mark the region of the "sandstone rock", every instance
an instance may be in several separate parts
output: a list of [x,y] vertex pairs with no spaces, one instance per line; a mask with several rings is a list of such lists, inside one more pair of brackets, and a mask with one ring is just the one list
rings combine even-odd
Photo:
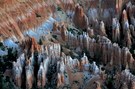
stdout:
[[98,74],[99,73],[99,69],[97,65],[96,66],[96,62],[94,62],[90,65],[91,67],[91,69],[94,74]]
[[58,29],[58,23],[54,22],[53,24],[53,28],[52,31],[57,31]]
[[47,55],[52,56],[50,57],[55,57],[59,58],[60,57],[61,47],[59,43],[54,43],[56,44],[51,44],[46,46],[46,51]]
[[20,64],[16,62],[13,62],[13,76],[15,83],[17,87],[21,87],[22,82],[22,78],[21,80],[22,76],[22,68]]
[[116,3],[116,7],[115,5],[116,11],[116,12],[120,17],[119,13],[120,15],[121,11],[123,8],[122,9],[123,5],[124,5],[128,2],[130,1],[128,0],[117,0]]
[[88,34],[89,33],[83,33],[83,41],[84,43],[83,44],[84,48],[89,49],[89,45],[90,43],[89,42],[90,38]]
[[129,24],[128,20],[127,11],[125,10],[123,10],[122,15],[122,22],[123,34],[125,36],[126,31],[129,30]]
[[60,73],[56,74],[58,75],[57,87],[61,87],[60,86],[64,85],[64,75]]
[[100,83],[98,82],[96,82],[95,89],[102,89]]
[[[78,89],[80,86],[81,88],[81,86],[83,83],[83,73],[82,72],[78,72],[74,73],[72,71],[68,66],[67,68],[67,73],[69,77],[69,83],[72,84],[71,88],[76,89]],[[77,87],[76,84],[73,84],[75,80],[76,81],[78,82]],[[79,84],[79,85],[78,86],[78,84]]]
[[135,30],[133,25],[130,25],[129,28],[132,36],[135,37]]
[[119,89],[128,89],[128,85],[124,82],[122,85],[123,86]]
[[27,51],[27,53],[32,53],[36,51],[40,51],[40,45],[36,42],[35,38],[27,37],[29,38],[27,38],[20,44],[22,48],[22,49]]
[[129,51],[129,49],[124,47],[123,49],[122,47],[122,56],[121,61],[123,62],[121,62],[124,67],[126,67],[127,61],[127,54]]
[[[120,75],[121,80],[120,78],[122,85],[121,89],[129,89],[130,88],[131,89],[133,88],[134,89],[134,85],[132,84],[134,84],[134,80],[135,76],[133,74],[132,75],[128,69],[125,69],[125,70],[121,72],[121,77]],[[128,86],[129,84],[129,88],[128,88],[127,84]]]
[[131,5],[133,4],[130,2],[127,4],[127,7],[129,19],[132,25],[135,27],[135,15],[134,17],[135,9],[135,5]]
[[116,42],[120,41],[120,25],[117,19],[115,18],[113,18],[112,25],[112,39],[115,43]]
[[[119,46],[117,45],[119,44],[114,43],[113,46],[112,50],[113,48],[112,52],[113,50],[113,65],[121,65],[121,62],[122,58],[121,60],[122,55],[121,57],[122,53],[121,55],[121,50]],[[120,60],[117,60],[118,59]]]
[[34,75],[33,66],[31,66],[31,63],[28,59],[28,63],[26,67],[25,66],[26,76],[26,87],[27,89],[31,89],[33,85],[34,77],[33,78]]
[[132,44],[131,40],[131,36],[130,31],[125,31],[124,41],[124,45],[130,49]]
[[87,64],[89,63],[88,58],[85,54],[85,52],[83,56],[81,59],[81,63],[82,65]]
[[[90,67],[93,73],[91,73],[93,78],[89,82],[97,80],[95,75],[98,75],[99,69],[95,62],[92,64],[89,63],[89,57],[95,59],[105,65],[105,70],[111,70],[112,73],[114,67],[120,72],[116,77],[115,87],[117,89],[127,89],[129,88],[134,89],[134,82],[135,76],[128,71],[128,68],[134,72],[135,61],[132,55],[129,50],[132,44],[131,40],[131,36],[135,37],[134,26],[134,9],[131,5],[132,8],[127,9],[128,5],[122,13],[122,31],[120,31],[120,27],[119,20],[115,19],[113,13],[115,5],[113,5],[115,1],[101,0],[103,3],[99,2],[99,0],[92,0],[90,1],[95,3],[90,3],[90,7],[92,7],[89,11],[91,16],[89,17],[94,21],[94,28],[90,29],[88,28],[89,22],[88,24],[88,19],[85,14],[83,9],[81,6],[77,5],[75,9],[75,13],[73,19],[75,26],[83,30],[87,29],[87,31],[80,35],[76,34],[77,33],[73,34],[67,31],[65,25],[58,26],[56,22],[53,25],[53,31],[57,31],[61,32],[61,36],[63,41],[67,41],[68,45],[71,46],[72,50],[68,50],[73,56],[75,47],[80,47],[78,54],[82,52],[86,48],[90,55],[88,58],[85,54],[80,61],[76,58],[72,58],[69,56],[67,56],[63,53],[61,53],[61,43],[54,43],[47,45],[41,48],[37,43],[35,39],[30,37],[21,43],[22,49],[26,51],[25,55],[19,55],[20,57],[16,60],[18,61],[13,63],[13,71],[14,75],[13,76],[16,84],[19,88],[21,86],[23,81],[26,85],[26,88],[33,88],[34,78],[33,74],[35,73],[35,69],[40,66],[39,70],[36,70],[38,74],[35,74],[37,78],[37,82],[38,88],[42,88],[45,86],[47,79],[46,74],[48,66],[56,63],[57,70],[55,72],[56,76],[52,79],[58,79],[57,83],[57,87],[65,85],[66,78],[65,77],[65,72],[67,72],[69,79],[69,84],[71,84],[71,88],[76,89],[74,88],[79,88],[83,85],[85,85],[83,81],[84,72],[80,71],[80,69],[89,72]],[[6,17],[0,19],[1,26],[0,27],[0,34],[3,34],[5,36],[12,36],[14,31],[16,35],[21,35],[23,31],[22,29],[26,30],[32,27],[36,28],[38,25],[44,21],[45,17],[48,17],[45,12],[49,10],[49,14],[55,12],[56,3],[59,4],[59,6],[62,2],[64,9],[72,9],[74,1],[70,0],[58,0],[54,4],[53,1],[55,0],[47,0],[47,3],[43,1],[35,0],[35,2],[31,1],[30,3],[28,0],[28,8],[32,8],[32,12],[27,13],[26,7],[21,13],[21,17],[19,12],[17,13],[12,13],[11,17],[7,16],[9,21],[6,20]],[[112,37],[113,42],[118,42],[124,38],[124,46],[129,47],[120,49],[123,44],[119,46],[117,43],[112,43],[107,36],[106,32],[105,25],[107,26],[112,25]],[[101,89],[101,80],[98,81],[99,82],[90,83],[88,88],[93,89]],[[124,6],[119,6],[128,0],[118,0],[116,7],[120,13],[122,7]],[[21,79],[23,78],[22,73],[23,67],[25,67],[26,74],[26,81]],[[34,52],[38,50],[38,58],[34,61]],[[10,10],[14,10],[15,6],[11,9],[6,8],[7,12],[10,16]],[[11,29],[14,28],[13,33],[4,29]],[[78,84],[72,86],[75,80]],[[20,10],[23,5],[16,7]],[[34,12],[40,16],[35,17]],[[113,17],[113,20],[111,25],[110,19]],[[122,68],[126,68],[127,69],[121,72]],[[1,12],[1,16],[7,15]],[[99,18],[104,21],[98,22]],[[102,7],[102,9],[98,9],[97,6]],[[101,36],[93,36],[98,34]],[[102,80],[106,80],[103,76]],[[16,22],[16,17],[19,19]],[[44,10],[45,7],[48,10]],[[26,67],[24,62],[24,61],[26,62]],[[53,65],[52,69],[55,69]],[[51,83],[55,81],[51,80]],[[14,14],[19,14],[15,16]],[[128,24],[131,23],[131,26]],[[38,63],[35,61],[38,60]],[[100,18],[100,14],[102,18]],[[5,20],[6,22],[2,22]],[[107,24],[103,24],[107,22]],[[97,79],[101,79],[100,77]],[[122,36],[119,35],[122,34]],[[16,4],[19,5],[21,4]],[[63,47],[63,42],[62,45]]]
[[135,89],[135,81],[131,81],[131,84],[130,89]]
[[42,64],[41,62],[40,67],[38,71],[38,83],[37,81],[38,88],[44,88],[46,83],[46,71],[43,66],[43,62]]
[[73,68],[78,69],[80,69],[80,63],[78,59],[73,59]]
[[89,37],[93,37],[94,35],[94,30],[89,28],[88,28],[87,32],[88,32]]
[[66,29],[65,25],[62,25],[60,29],[62,39],[64,40],[62,41],[67,41],[68,40],[67,36],[68,34],[67,27]]
[[[96,81],[94,83],[93,81],[93,85],[92,83],[90,87],[87,87],[87,88],[92,89],[102,89],[101,86],[100,82]],[[85,89],[86,89],[86,88],[85,88]]]
[[89,24],[88,19],[84,12],[82,7],[78,4],[77,4],[75,8],[75,13],[73,17],[73,21],[76,27],[82,29],[82,30],[86,30],[87,29]]
[[105,28],[105,25],[103,21],[100,22],[99,35],[103,36],[107,36]]
[[130,69],[133,70],[133,67],[134,59],[131,53],[127,53],[127,63]]
[[74,1],[72,0],[64,0],[60,3],[62,3],[62,6],[65,11],[68,10],[73,10],[74,8]]
[[90,54],[93,59],[94,57],[94,56],[98,49],[98,47],[95,39],[91,39],[90,44],[91,42],[90,46],[91,44],[91,48],[89,47],[91,49],[90,53],[91,52]]

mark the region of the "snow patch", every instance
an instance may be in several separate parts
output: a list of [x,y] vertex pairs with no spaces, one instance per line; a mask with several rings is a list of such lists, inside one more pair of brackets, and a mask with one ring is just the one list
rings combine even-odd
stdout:
[[8,54],[7,51],[4,51],[0,49],[0,56],[3,56]]
[[4,46],[6,46],[10,48],[17,48],[18,46],[13,40],[12,41],[10,37],[9,39],[4,40],[3,42]]

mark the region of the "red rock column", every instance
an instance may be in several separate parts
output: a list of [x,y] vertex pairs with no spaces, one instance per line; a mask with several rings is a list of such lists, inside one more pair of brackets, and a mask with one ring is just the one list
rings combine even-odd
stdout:
[[83,8],[78,4],[77,4],[75,8],[75,13],[73,17],[73,21],[76,27],[82,29],[87,29],[89,24],[88,19],[84,12]]
[[103,36],[107,36],[105,28],[105,25],[103,21],[100,22],[99,35]]
[[116,18],[113,18],[112,25],[112,39],[115,43],[116,42],[120,41],[120,25]]

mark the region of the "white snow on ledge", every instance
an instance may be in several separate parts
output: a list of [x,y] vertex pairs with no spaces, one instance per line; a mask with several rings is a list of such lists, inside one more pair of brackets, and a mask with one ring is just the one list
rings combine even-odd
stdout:
[[19,46],[10,38],[3,41],[4,46],[6,46],[10,48],[17,48]]
[[3,56],[8,54],[7,51],[4,51],[0,49],[0,56]]
[[[26,35],[25,36],[27,35],[31,37],[34,37],[37,41],[41,38],[39,37],[42,36],[44,34],[48,34],[49,29],[51,31],[53,28],[53,23],[57,21],[58,22],[62,21],[61,20],[60,17],[57,16],[56,18],[53,18],[51,14],[49,18],[47,18],[49,19],[44,22],[42,22],[44,23],[36,28],[30,29],[22,34]],[[16,40],[17,42],[17,40],[10,38],[7,39],[3,41],[4,46],[7,46],[9,48],[18,48],[18,44],[15,43]],[[14,39],[14,36],[13,37]]]
[[29,30],[25,32],[24,31],[24,35],[28,35],[28,36],[36,38],[37,42],[39,40],[41,35],[46,34],[47,34],[48,30],[52,30],[53,26],[53,23],[57,21],[56,20],[50,16],[48,20],[46,20],[43,24],[38,27],[34,29],[34,28]]

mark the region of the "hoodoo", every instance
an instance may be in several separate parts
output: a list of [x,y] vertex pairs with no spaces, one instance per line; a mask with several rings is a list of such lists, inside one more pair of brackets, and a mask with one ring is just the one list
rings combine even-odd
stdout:
[[0,0],[0,89],[54,89],[135,89],[135,27],[135,0]]

